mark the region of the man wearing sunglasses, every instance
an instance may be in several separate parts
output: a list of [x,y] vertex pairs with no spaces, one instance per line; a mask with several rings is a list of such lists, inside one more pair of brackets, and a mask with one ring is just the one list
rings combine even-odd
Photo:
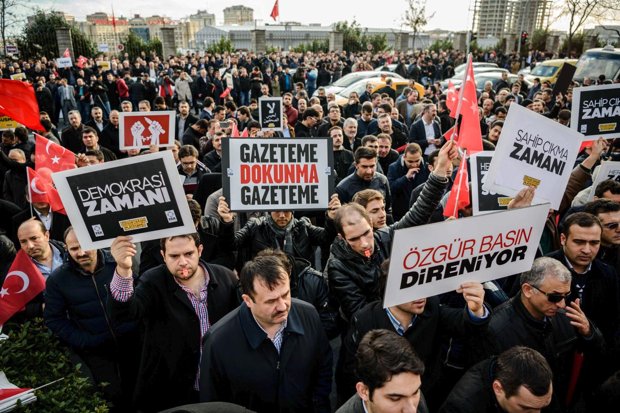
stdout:
[[580,298],[571,301],[571,273],[560,261],[551,258],[543,257],[535,260],[530,271],[523,273],[520,280],[521,286],[520,292],[507,302],[496,308],[488,328],[488,336],[485,343],[488,355],[497,355],[510,348],[518,345],[530,347],[543,355],[553,371],[553,400],[551,406],[557,408],[566,402],[576,349],[585,352],[585,359],[596,353],[602,354],[604,347],[604,340],[600,331],[586,316],[580,306]]

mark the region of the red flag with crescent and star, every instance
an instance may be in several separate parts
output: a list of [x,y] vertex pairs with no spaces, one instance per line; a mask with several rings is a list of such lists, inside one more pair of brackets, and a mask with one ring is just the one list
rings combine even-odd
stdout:
[[45,289],[45,279],[40,271],[24,251],[21,248],[17,253],[15,258],[0,289],[0,325],[2,325],[15,314],[23,309],[28,302],[29,302]]
[[27,166],[28,187],[31,203],[36,203],[38,202],[51,204],[50,205],[51,210],[66,215],[66,213],[60,197],[57,190],[53,185],[51,177],[51,173],[49,169],[45,168],[39,173]]
[[39,107],[35,96],[35,92],[32,85],[21,81],[4,79],[0,79],[0,115],[5,115],[31,129],[41,131],[45,130],[40,122],[39,111]]
[[44,168],[48,168],[53,172],[57,172],[69,169],[73,169],[76,167],[75,160],[75,154],[69,150],[40,135],[35,134],[35,169],[39,172]]
[[276,0],[271,12],[270,17],[272,17],[275,22],[279,16],[279,0]]

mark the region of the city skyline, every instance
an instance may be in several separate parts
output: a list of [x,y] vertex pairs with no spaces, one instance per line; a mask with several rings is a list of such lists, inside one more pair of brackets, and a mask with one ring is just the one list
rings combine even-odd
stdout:
[[[199,10],[204,10],[215,15],[217,24],[223,24],[223,9],[235,5],[243,5],[254,9],[254,19],[260,24],[276,24],[269,16],[275,0],[247,0],[242,2],[237,0],[219,0],[198,5],[194,3],[176,3],[172,9],[169,0],[133,0],[127,3],[113,2],[107,4],[91,0],[87,0],[77,3],[72,0],[35,0],[32,4],[45,10],[53,9],[71,14],[79,21],[85,20],[87,14],[102,12],[130,18],[137,14],[142,16],[161,15],[176,20],[185,18]],[[325,0],[315,0],[311,2],[316,8],[299,7],[300,2],[288,0],[279,0],[280,15],[278,22],[292,21],[304,24],[319,24],[326,26],[338,21],[346,20],[351,22],[355,19],[362,27],[392,27],[400,30],[403,15],[407,4],[407,0],[382,0],[380,10],[364,8],[357,10],[350,7],[360,3],[349,1],[336,2]],[[427,2],[427,16],[432,16],[423,30],[443,29],[453,31],[471,30],[472,20],[471,1],[455,1],[453,2]],[[568,26],[566,19],[558,19],[551,25],[552,29],[567,30]],[[324,12],[330,10],[329,14]]]

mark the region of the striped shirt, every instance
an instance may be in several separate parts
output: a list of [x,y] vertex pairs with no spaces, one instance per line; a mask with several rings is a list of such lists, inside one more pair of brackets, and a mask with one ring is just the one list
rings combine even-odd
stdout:
[[[179,283],[175,277],[174,280],[186,294],[195,312],[199,319],[200,329],[200,341],[199,345],[200,351],[200,356],[202,356],[202,340],[210,326],[208,316],[208,306],[207,302],[208,294],[209,275],[207,269],[201,265],[205,275],[205,281],[201,288],[198,296],[194,295],[192,290]],[[122,277],[115,271],[110,287],[112,297],[116,300],[122,302],[126,302],[130,299],[134,292],[133,285],[133,280],[131,277],[127,278]],[[194,389],[199,391],[200,364],[199,360],[197,374],[194,384]]]
[[[283,333],[287,325],[287,320],[285,320],[281,325],[277,332],[275,334],[272,340],[270,337],[270,339],[274,345],[279,355],[283,341],[284,334]],[[262,327],[258,321],[254,318],[257,324],[261,330],[266,333],[269,339],[269,337],[267,331]]]

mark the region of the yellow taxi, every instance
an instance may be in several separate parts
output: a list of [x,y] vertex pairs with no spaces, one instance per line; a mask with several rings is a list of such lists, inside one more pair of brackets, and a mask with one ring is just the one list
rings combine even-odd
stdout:
[[566,64],[570,64],[575,67],[577,63],[577,59],[551,59],[539,63],[531,70],[529,74],[525,75],[525,79],[530,82],[533,82],[534,78],[539,78],[541,83],[549,80],[552,86],[556,83],[562,67]]
[[[363,79],[353,84],[336,94],[336,103],[342,107],[348,103],[350,94],[352,92],[356,92],[359,97],[366,89],[366,85],[370,83],[373,86],[372,93],[374,93],[386,85],[385,81],[380,78],[373,78],[371,79]],[[409,86],[411,80],[404,79],[392,78],[392,89],[394,89],[397,97],[401,94],[404,88]],[[421,99],[425,94],[425,90],[423,85],[414,82],[414,87],[419,93]]]

